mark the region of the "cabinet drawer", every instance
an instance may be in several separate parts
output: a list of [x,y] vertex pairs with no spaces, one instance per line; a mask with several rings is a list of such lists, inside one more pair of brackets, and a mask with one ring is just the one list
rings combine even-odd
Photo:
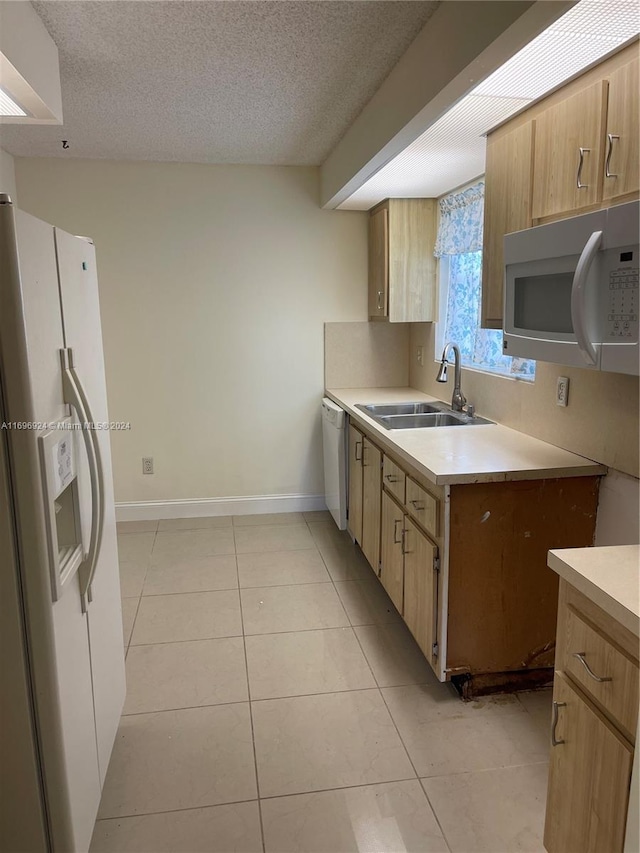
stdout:
[[383,483],[387,490],[395,496],[403,505],[405,501],[405,486],[406,476],[403,470],[396,465],[390,458],[385,455],[383,462]]
[[437,499],[407,476],[406,481],[406,505],[408,513],[417,521],[422,525],[426,532],[436,537],[438,536],[439,503]]
[[638,710],[638,667],[627,655],[580,616],[570,605],[564,610],[564,641],[557,667],[567,673],[589,694],[596,700],[611,717],[614,722],[622,728],[631,740],[635,739]]

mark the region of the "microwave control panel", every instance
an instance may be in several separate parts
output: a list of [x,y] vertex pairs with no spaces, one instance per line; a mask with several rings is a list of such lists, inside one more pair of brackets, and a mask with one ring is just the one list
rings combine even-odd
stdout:
[[639,320],[638,315],[640,307],[639,300],[639,268],[621,266],[609,272],[609,282],[607,316],[605,339],[612,342],[624,343],[638,340]]

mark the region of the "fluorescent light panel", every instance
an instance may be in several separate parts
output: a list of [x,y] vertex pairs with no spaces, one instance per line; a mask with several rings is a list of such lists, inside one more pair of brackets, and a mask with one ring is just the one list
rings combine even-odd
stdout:
[[381,169],[341,205],[341,209],[366,210],[386,197],[436,197],[475,178],[484,171],[486,143],[482,134],[575,75],[636,35],[640,29],[640,5],[628,0],[582,0],[476,87],[402,152]]
[[0,88],[0,116],[27,116],[27,114],[4,90]]

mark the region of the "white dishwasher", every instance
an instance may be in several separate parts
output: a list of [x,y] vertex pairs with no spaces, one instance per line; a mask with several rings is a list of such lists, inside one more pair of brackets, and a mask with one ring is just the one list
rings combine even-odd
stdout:
[[325,496],[327,506],[339,529],[346,529],[347,517],[347,420],[346,413],[330,399],[325,397],[322,401],[322,418],[323,440]]

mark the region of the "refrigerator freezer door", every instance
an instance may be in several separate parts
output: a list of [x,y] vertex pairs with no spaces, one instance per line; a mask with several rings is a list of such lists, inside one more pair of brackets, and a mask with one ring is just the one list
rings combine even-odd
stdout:
[[[15,479],[21,579],[24,589],[28,642],[34,682],[34,708],[42,759],[43,779],[54,849],[87,850],[101,794],[96,740],[87,618],[82,614],[77,574],[57,602],[52,603],[44,513],[44,500],[36,430],[27,430],[9,434],[12,475]],[[15,220],[19,273],[2,286],[20,290],[27,379],[19,377],[30,388],[26,404],[13,375],[15,358],[3,360],[3,384],[10,419],[60,423],[70,413],[63,400],[59,351],[64,345],[53,227],[17,210]],[[38,478],[29,478],[23,473],[28,465],[40,472]],[[43,633],[46,624],[51,623],[51,635]],[[3,338],[8,332],[0,318]]]
[[[101,780],[104,781],[124,702],[125,690],[124,657],[120,592],[111,459],[110,434],[109,429],[95,429],[101,457],[104,495],[104,522],[101,546],[98,556],[92,588],[92,600],[87,613],[89,625],[97,739]],[[108,424],[108,415],[95,253],[94,246],[88,241],[55,228],[65,345],[72,350],[75,368],[90,405],[96,424]],[[85,494],[89,494],[89,471],[81,468],[79,477],[86,483]]]

